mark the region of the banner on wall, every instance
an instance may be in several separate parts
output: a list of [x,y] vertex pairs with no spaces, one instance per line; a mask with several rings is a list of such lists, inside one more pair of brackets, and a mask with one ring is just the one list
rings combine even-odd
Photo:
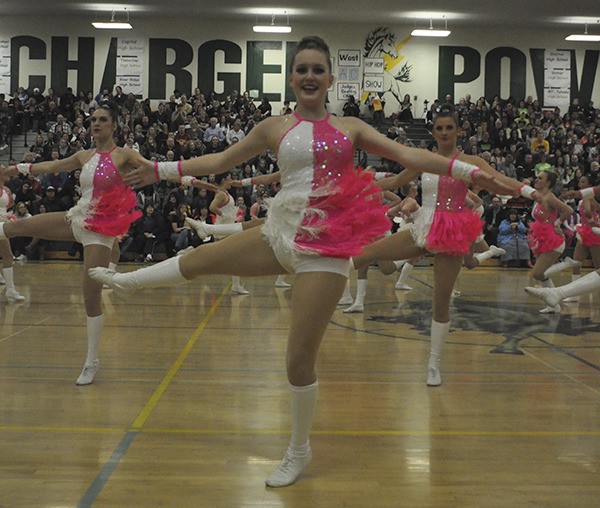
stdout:
[[571,68],[571,53],[567,51],[551,50],[545,51],[544,66],[544,96],[543,103],[544,107],[558,107],[563,111],[569,108],[570,102]]
[[135,38],[119,38],[117,45],[116,80],[116,85],[121,86],[125,94],[132,93],[136,95],[143,95],[144,91],[143,81],[145,44],[141,39]]
[[10,40],[6,39],[2,39],[0,42],[0,93],[11,94],[10,86],[11,56],[10,57],[11,51]]

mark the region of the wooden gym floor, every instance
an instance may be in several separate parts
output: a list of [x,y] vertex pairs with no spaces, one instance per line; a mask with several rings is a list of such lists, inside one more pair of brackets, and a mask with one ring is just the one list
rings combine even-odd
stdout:
[[[274,288],[274,277],[244,280],[250,296],[230,295],[228,277],[209,277],[184,286],[142,291],[126,302],[117,301],[111,291],[104,291],[106,324],[100,354],[101,368],[93,385],[79,388],[74,384],[85,358],[85,319],[81,291],[82,264],[73,261],[17,264],[14,271],[18,289],[27,296],[27,303],[10,305],[0,301],[0,507],[289,507],[458,507],[599,506],[600,487],[600,293],[584,297],[579,304],[564,305],[561,315],[539,315],[540,303],[522,291],[529,282],[527,270],[487,268],[462,273],[456,287],[463,292],[453,303],[451,332],[442,363],[443,386],[429,389],[425,384],[432,276],[431,267],[414,269],[410,292],[393,290],[395,279],[370,270],[365,314],[335,313],[321,349],[319,364],[320,394],[312,432],[313,461],[295,485],[281,489],[267,489],[263,482],[281,458],[289,439],[289,403],[284,361],[290,290]],[[562,273],[555,282],[567,282],[570,274]]]

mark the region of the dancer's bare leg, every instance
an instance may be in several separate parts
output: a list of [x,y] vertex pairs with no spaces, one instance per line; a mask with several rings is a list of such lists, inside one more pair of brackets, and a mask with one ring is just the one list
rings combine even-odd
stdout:
[[[324,272],[297,273],[292,291],[291,317],[286,364],[292,399],[292,436],[290,446],[278,468],[266,481],[268,486],[279,487],[292,484],[310,461],[311,453],[308,441],[317,394],[317,381],[315,367],[318,350],[324,333],[346,283],[346,277],[336,273]],[[152,266],[126,273],[114,273],[107,270],[96,269],[92,274],[97,280],[127,289],[170,285],[193,279],[205,274],[237,274],[244,276],[276,275],[285,273],[285,269],[278,262],[271,248],[263,237],[259,228],[251,228],[236,235],[186,253],[180,257],[170,259]]]
[[353,263],[355,268],[360,268],[361,266],[368,265],[372,262],[379,261],[392,261],[400,259],[409,259],[422,256],[427,251],[415,244],[410,231],[401,231],[381,239],[365,247],[360,255],[352,258]]
[[9,238],[17,236],[33,237],[37,237],[48,240],[76,241],[69,225],[65,220],[66,212],[52,212],[48,213],[40,214],[24,219],[2,223],[3,237]]
[[[83,291],[84,301],[87,318],[87,328],[88,350],[85,365],[75,384],[82,385],[91,384],[99,367],[98,352],[103,323],[101,299],[102,285],[91,279],[88,274],[89,268],[100,267],[107,267],[110,259],[111,249],[102,245],[92,244],[84,247],[84,263],[85,273],[83,283]],[[51,212],[53,213],[40,214],[26,219],[4,223],[2,230],[5,236],[9,237],[16,236],[27,236],[38,237],[49,240],[77,241],[73,235],[70,225],[65,220],[66,212]]]
[[266,481],[267,486],[282,487],[293,483],[311,460],[312,454],[309,441],[309,437],[318,389],[317,375],[315,368],[319,347],[326,329],[339,300],[347,279],[340,274],[328,272],[311,272],[298,274],[295,279],[291,304],[291,321],[286,359],[287,374],[292,396],[292,435],[289,447],[281,463]]

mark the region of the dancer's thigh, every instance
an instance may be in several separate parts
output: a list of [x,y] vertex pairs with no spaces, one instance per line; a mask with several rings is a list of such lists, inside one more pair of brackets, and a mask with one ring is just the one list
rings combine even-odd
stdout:
[[180,269],[185,278],[191,279],[203,274],[229,274],[243,276],[277,275],[288,273],[278,261],[272,249],[264,238],[260,227],[254,227],[230,236],[211,244],[203,245],[183,255],[180,261]]
[[66,212],[52,212],[48,213],[38,214],[29,218],[8,222],[4,224],[4,230],[7,236],[12,237],[17,236],[36,237],[48,240],[54,240],[75,241],[70,225],[65,221]]
[[426,252],[426,251],[415,244],[410,231],[404,230],[393,234],[364,247],[363,251],[360,255],[353,258],[353,263],[356,268],[375,261],[390,261],[408,259],[420,256]]

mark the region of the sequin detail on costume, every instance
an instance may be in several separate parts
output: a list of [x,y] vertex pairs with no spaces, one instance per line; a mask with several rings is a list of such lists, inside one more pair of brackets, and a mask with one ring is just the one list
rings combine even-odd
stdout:
[[538,255],[558,249],[562,245],[564,245],[564,236],[556,232],[554,223],[558,217],[558,211],[551,209],[545,209],[537,202],[533,206],[532,217],[536,220],[529,225],[529,231],[527,239],[533,254]]
[[[585,214],[584,199],[579,202],[578,210],[581,223],[575,226],[576,233],[579,240],[582,242],[583,246],[588,247],[596,246],[600,245],[600,236],[594,233]],[[592,213],[592,222],[598,222],[598,212],[594,210]]]
[[281,174],[281,190],[269,203],[269,210],[263,231],[269,243],[276,252],[301,252],[305,254],[317,254],[331,257],[348,258],[361,252],[362,247],[390,229],[391,224],[385,215],[386,207],[382,205],[380,189],[373,184],[373,177],[371,173],[356,169],[353,164],[354,148],[349,138],[329,123],[329,116],[319,121],[304,120],[296,115],[296,122],[283,137],[279,144],[278,162]]
[[468,190],[467,185],[462,181],[445,176],[440,176],[424,172],[421,178],[422,186],[422,206],[411,231],[416,244],[429,251],[459,256],[468,254],[472,243],[481,235],[483,228],[483,222],[477,212],[467,207],[465,202]]
[[67,220],[72,223],[91,231],[110,236],[117,236],[127,233],[131,224],[141,216],[141,212],[136,209],[137,201],[133,190],[125,185],[113,162],[111,152],[100,152],[96,151],[82,169],[80,179],[82,195],[77,204],[67,212]]

